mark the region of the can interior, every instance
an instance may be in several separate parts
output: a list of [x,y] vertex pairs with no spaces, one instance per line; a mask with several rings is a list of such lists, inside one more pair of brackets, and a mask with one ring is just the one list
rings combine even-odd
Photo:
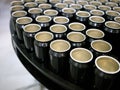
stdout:
[[27,24],[32,22],[32,18],[24,17],[20,17],[22,18],[18,18],[17,21],[18,24]]
[[39,32],[35,35],[35,39],[38,41],[43,42],[47,42],[53,39],[53,34],[52,33],[43,31],[44,32]]
[[57,41],[53,41],[50,46],[50,47],[53,51],[60,52],[64,52],[69,50],[70,49],[70,45],[69,42],[68,42],[64,40],[55,40]]
[[118,63],[113,59],[108,57],[102,57],[97,60],[97,64],[99,67],[100,68],[104,71],[110,72],[114,72],[118,70],[120,68]]
[[77,42],[81,42],[85,40],[86,39],[84,34],[77,32],[72,32],[68,34],[67,37],[70,41]]
[[96,38],[103,38],[104,37],[104,33],[100,30],[96,29],[89,29],[86,33],[89,37]]
[[55,33],[64,33],[66,30],[67,32],[67,30],[66,26],[57,24],[58,25],[52,25],[50,28],[51,31]]
[[80,50],[78,47],[77,49],[73,49],[73,51],[71,53],[71,58],[76,61],[79,62],[83,62],[83,63],[91,61],[92,55],[89,51],[83,48],[84,49],[80,48]]
[[29,24],[25,26],[24,31],[27,32],[36,32],[40,30],[41,28],[39,25],[35,24]]
[[95,40],[97,41],[93,41],[92,46],[93,49],[99,52],[105,53],[111,51],[112,46],[107,42],[102,40]]
[[70,23],[69,26],[70,29],[76,31],[83,31],[85,29],[85,25],[81,23]]

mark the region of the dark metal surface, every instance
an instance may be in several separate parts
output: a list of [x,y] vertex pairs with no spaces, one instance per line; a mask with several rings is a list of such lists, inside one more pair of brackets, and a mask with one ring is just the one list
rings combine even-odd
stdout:
[[28,52],[24,45],[25,44],[20,43],[17,37],[14,33],[14,29],[13,24],[11,19],[10,21],[10,25],[12,44],[16,54],[21,62],[30,73],[40,82],[49,89],[52,90],[86,90],[77,85],[73,83],[72,83],[66,79],[61,77],[58,75],[54,73],[47,68],[45,67],[44,63],[36,58],[34,53],[32,52]]

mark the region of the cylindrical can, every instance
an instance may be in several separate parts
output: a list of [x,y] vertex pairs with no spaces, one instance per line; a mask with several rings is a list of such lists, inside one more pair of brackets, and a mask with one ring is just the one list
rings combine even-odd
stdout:
[[69,32],[73,31],[78,32],[85,32],[86,26],[84,24],[77,22],[72,22],[74,23],[70,23],[68,26],[69,30]]
[[44,62],[45,62],[46,65],[49,65],[50,64],[49,51],[50,46],[49,48],[50,44],[50,43],[54,38],[54,37],[52,33],[47,31],[42,31],[38,32],[35,36],[34,46],[35,50],[35,54],[37,58]]
[[90,49],[93,53],[95,57],[97,57],[103,55],[107,55],[111,54],[112,49],[112,45],[108,42],[104,40],[95,40],[91,42],[90,47],[91,45]]
[[16,29],[17,35],[19,40],[23,41],[23,29],[26,24],[30,24],[32,22],[32,18],[28,17],[19,17],[21,18],[17,18],[16,23]]
[[12,18],[11,16],[13,23],[14,28],[15,26],[15,30],[14,30],[16,33],[16,22],[17,18],[23,17],[27,15],[27,12],[22,10],[18,11],[16,11],[12,13]]
[[54,35],[54,39],[65,39],[67,34],[67,27],[64,25],[59,24],[55,24],[50,26],[50,30],[53,34]]
[[41,30],[41,26],[37,24],[31,23],[32,24],[28,24],[24,26],[23,31],[24,29],[23,33],[23,37],[25,46],[29,51],[33,51],[34,49],[34,35]]
[[49,16],[43,15],[38,16],[36,18],[36,22],[42,27],[49,27],[51,23],[52,18]]
[[53,22],[57,24],[63,24],[67,26],[69,22],[69,19],[67,17],[61,16],[57,16],[53,18]]
[[33,18],[34,22],[35,22],[35,18],[40,15],[42,14],[42,9],[38,8],[30,8],[28,11],[28,15]]
[[35,8],[39,5],[35,2],[28,2],[24,4],[25,8],[26,12],[27,11],[31,8]]
[[90,17],[89,18],[89,27],[94,28],[103,29],[104,24],[105,20],[103,17],[99,16],[92,16]]
[[71,44],[71,49],[80,47],[84,47],[86,42],[85,39],[86,41],[86,36],[80,32],[71,32],[67,34],[67,39]]
[[110,88],[112,87],[114,83],[118,83],[114,81],[116,80],[114,79],[118,76],[117,75],[120,71],[120,63],[114,58],[110,56],[100,56],[96,58],[95,63],[96,68],[95,69],[95,84],[94,85],[97,90],[114,90],[112,89]]
[[109,20],[114,20],[115,17],[120,16],[120,13],[116,11],[111,10],[107,10],[109,11],[106,11],[106,18],[109,22]]
[[50,43],[50,49],[49,53],[50,57],[50,64],[52,68],[52,69],[54,72],[59,74],[59,75],[64,77],[65,76],[68,74],[69,66],[69,51],[71,47],[70,43],[67,41],[62,39],[58,39],[53,41]]
[[70,67],[70,74],[72,79],[74,83],[81,85],[81,86],[87,88],[88,90],[88,86],[90,89],[93,85],[93,81],[94,77],[93,73],[94,75],[92,64],[93,56],[92,52],[87,49],[83,48],[76,48],[72,50],[71,49],[70,56],[70,61],[69,59]]

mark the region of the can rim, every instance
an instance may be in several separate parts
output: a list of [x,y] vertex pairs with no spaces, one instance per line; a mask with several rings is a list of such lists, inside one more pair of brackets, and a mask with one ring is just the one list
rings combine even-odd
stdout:
[[[98,69],[103,72],[109,74],[115,74],[119,72],[120,70],[120,64],[117,59],[113,58],[114,57],[103,55],[105,56],[100,56],[95,59],[95,64]],[[119,69],[114,72],[110,72],[102,69],[98,66],[97,61],[101,58],[105,58],[103,57],[109,58],[113,60],[119,65]]]
[[21,11],[14,11],[12,14],[13,17],[16,17],[14,14],[18,12],[23,12],[25,15],[24,16],[28,15],[27,14],[27,12],[23,10],[19,10]]
[[[70,51],[70,55],[71,59],[75,61],[75,62],[82,63],[90,63],[88,62],[92,61],[93,57],[93,55],[91,51],[85,48],[75,48]],[[73,51],[75,51],[76,50],[84,50],[88,52],[90,54],[91,58],[89,60],[85,61],[76,60],[72,55]]]
[[72,14],[76,12],[77,11],[73,8],[68,8],[66,7],[62,9],[62,12],[65,13],[64,10],[68,10],[66,9],[70,10],[69,9],[73,10],[73,12],[69,14]]
[[115,21],[120,23],[120,21],[117,21],[117,19],[120,19],[120,16],[118,16],[114,18],[114,22]]
[[18,22],[20,19],[25,19],[25,18],[30,20],[31,21],[25,24],[27,24],[32,22],[34,20],[30,17],[24,16],[26,17],[23,17],[17,18],[16,23],[21,24],[23,24]]
[[[86,27],[83,23],[75,22],[73,22],[68,25],[69,29],[73,30],[74,31],[83,31],[87,28]],[[70,28],[72,27],[70,26],[74,24],[78,24],[84,27],[83,28],[83,29],[80,30],[79,28],[79,30],[77,29]]]
[[[14,6],[13,3],[20,2],[21,4],[25,3],[22,1],[11,1],[10,4],[12,6]],[[17,5],[19,5],[18,3]]]
[[[47,31],[41,31],[37,33],[36,33],[34,37],[36,41],[42,42],[46,42],[51,41],[54,37],[52,33]],[[51,35],[51,39],[45,41],[41,41],[36,38],[39,34],[43,34],[44,33]]]
[[[69,50],[70,50],[71,46],[69,42],[65,40],[61,39],[59,39],[52,41],[50,44],[50,49],[56,52],[61,53],[65,52]],[[56,50],[52,47],[52,44],[56,42],[61,42],[61,41],[66,43],[68,46],[69,47],[65,50],[60,51]],[[60,47],[61,47],[61,46],[60,45]]]
[[[25,25],[23,29],[25,32],[32,33],[37,32],[41,30],[41,26],[38,24],[33,23]],[[29,32],[25,29],[30,26],[33,25],[39,27],[36,31],[30,32]]]
[[89,1],[90,5],[94,5],[91,3],[99,3],[99,5],[101,5],[103,4],[99,1],[90,1],[90,3]]
[[13,8],[19,7],[23,8],[21,10],[25,9],[24,8],[24,6],[22,5],[14,5],[16,6],[12,6],[11,5],[10,10],[13,11]]
[[106,13],[106,15],[110,15],[108,13],[110,12],[117,13],[119,17],[120,15],[120,13],[116,11],[112,10],[107,10]]
[[[86,17],[86,18],[91,16],[91,14],[89,12],[85,11],[77,11],[76,14],[76,16],[80,17],[84,17],[82,18]],[[83,16],[77,15],[80,13],[85,13],[89,15],[87,16]]]
[[68,6],[66,3],[59,3],[55,4],[55,8],[56,7],[59,5],[65,5],[65,7],[64,8]]
[[[105,19],[103,17],[99,16],[92,16],[88,18],[90,19],[89,20],[96,23],[101,23],[105,22]],[[93,18],[99,18],[103,21],[99,22],[97,20],[97,22],[91,19]]]
[[98,8],[94,5],[88,5],[90,4],[82,6],[86,9],[88,9],[85,7],[90,6],[94,7],[94,9],[96,9]]
[[[104,40],[95,40],[90,43],[92,44],[90,44],[93,49],[98,52],[103,53],[107,53],[111,51],[112,49],[112,45],[108,42]],[[93,43],[95,43],[96,42],[102,42],[107,44],[108,46],[109,44],[110,49],[105,51],[102,51],[97,49],[93,47]]]
[[23,5],[25,6],[29,4],[33,4],[37,6],[37,3],[35,2],[28,2]]
[[102,10],[98,10],[94,9],[89,12],[91,13],[92,15],[94,11],[100,12],[102,14],[99,16],[103,16],[105,14]]
[[70,4],[70,8],[74,8],[72,6],[76,5],[77,7],[78,5],[80,10],[82,7],[82,5],[78,4]]
[[42,9],[40,8],[31,8],[27,11],[30,13],[32,13],[29,11],[36,9],[36,10],[40,10],[40,13],[42,13]]
[[110,11],[111,9],[111,7],[109,6],[104,5],[100,5],[99,7],[98,5],[98,9],[102,10],[101,7],[108,8],[109,8]]
[[[70,20],[66,17],[62,16],[57,16],[53,18],[53,20],[55,23],[64,24],[68,23],[69,21]],[[59,22],[55,20],[58,18],[63,18],[67,20],[66,22]]]
[[[79,32],[71,32],[67,34],[67,39],[71,41],[72,41],[74,40],[71,40],[69,39],[69,35],[74,34],[78,34],[82,36],[83,36],[83,40],[79,41],[76,42],[81,42],[82,42],[86,40],[86,37],[83,33]],[[77,41],[74,41],[75,42]]]
[[41,4],[38,5],[38,6],[40,9],[42,5],[46,5],[49,6],[50,9],[52,6],[51,4],[43,3]]
[[[63,33],[67,31],[67,27],[65,25],[59,24],[55,24],[50,26],[50,31],[54,32],[55,33]],[[62,32],[55,32],[52,30],[52,26],[53,28],[55,26],[62,26],[66,29]]]
[[[55,14],[52,15],[54,15],[58,15],[58,11],[53,9],[48,9],[43,12],[45,16],[46,14],[46,12],[53,11],[51,12],[55,12]],[[51,15],[49,15],[47,16],[53,16]]]
[[113,21],[107,21],[106,23],[105,21],[105,26],[110,28],[113,29],[119,30],[120,28],[111,28],[111,26],[108,26],[108,23],[112,23],[117,24],[120,26],[120,23]]
[[49,22],[53,19],[49,16],[45,15],[40,15],[42,16],[37,16],[35,20],[36,20],[37,22],[42,22],[37,19],[39,18],[44,17],[46,17],[50,19],[47,21],[42,21],[43,24],[44,23]]
[[[94,28],[90,28],[92,29],[88,29],[86,32],[86,35],[92,38],[97,38],[95,39],[103,38],[105,36],[104,32],[99,29]],[[88,34],[89,31],[97,31],[103,34],[102,35],[101,37],[93,37]]]

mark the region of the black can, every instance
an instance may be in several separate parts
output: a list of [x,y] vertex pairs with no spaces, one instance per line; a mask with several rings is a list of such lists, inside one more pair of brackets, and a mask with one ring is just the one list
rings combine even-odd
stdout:
[[119,12],[120,14],[120,7],[118,5],[117,7],[113,7],[113,10]]
[[68,41],[60,39],[59,39],[52,41],[50,44],[50,49],[49,53],[50,57],[50,64],[53,72],[54,72],[60,75],[61,76],[66,76],[68,74],[69,68],[69,51],[71,47],[70,43]]
[[47,9],[49,10],[45,10],[43,13],[43,14],[51,17],[52,18],[56,17],[58,15],[58,11],[53,9]]
[[24,26],[31,23],[32,22],[32,18],[28,17],[19,17],[21,18],[17,18],[16,23],[16,29],[17,35],[19,40],[23,41],[23,30]]
[[65,39],[67,34],[67,27],[64,25],[59,24],[55,24],[50,26],[50,30],[53,34],[54,35],[54,39]]
[[117,75],[120,71],[120,63],[114,58],[110,56],[100,56],[96,58],[95,63],[96,68],[95,69],[95,84],[94,85],[97,90],[114,90],[110,88],[114,85],[112,84],[116,83],[117,84],[119,82],[115,82],[115,77],[116,79],[117,77]]
[[48,9],[51,9],[52,7],[52,5],[47,3],[42,3],[44,4],[40,4],[39,3],[38,8],[40,8],[44,11]]
[[111,10],[111,7],[110,7],[106,5],[102,5],[98,6],[98,9],[104,11],[104,13],[109,10]]
[[106,11],[106,18],[109,22],[109,20],[114,20],[115,17],[120,16],[120,13],[116,11],[111,10],[107,10],[109,11]]
[[89,44],[93,41],[95,40],[104,39],[105,34],[104,33],[102,30],[93,28],[91,28],[86,31],[87,40]]
[[82,9],[82,5],[78,4],[70,4],[70,6],[68,7],[73,8],[77,11],[81,10]]
[[112,8],[118,6],[118,3],[117,3],[110,1],[111,2],[106,2],[105,5],[110,6]]
[[108,42],[104,40],[95,40],[93,41],[92,41],[90,45],[91,47],[90,48],[94,55],[94,57],[97,57],[103,55],[107,55],[111,54],[112,49],[112,45]]
[[67,39],[71,44],[71,49],[79,47],[84,47],[86,42],[86,36],[80,32],[71,32],[67,34]]
[[74,17],[75,12],[76,14],[76,10],[73,8],[63,8],[62,11],[62,15],[69,18],[71,22],[75,20]]
[[49,16],[43,15],[38,16],[36,17],[36,21],[41,27],[45,28],[46,26],[46,28],[50,26],[52,18]]
[[27,14],[27,12],[22,10],[21,11],[17,11],[13,12],[11,17],[13,21],[13,24],[15,28],[15,33],[16,31],[16,19],[22,17],[26,16]]
[[38,8],[30,8],[28,11],[28,15],[33,18],[34,22],[35,22],[35,18],[40,15],[42,14],[42,9]]
[[55,6],[57,3],[61,3],[63,1],[61,0],[49,0],[49,3],[53,6],[51,7],[55,8]]
[[105,36],[105,40],[109,41],[113,46],[114,48],[113,47],[113,52],[115,55],[119,57],[120,55],[120,53],[117,52],[120,50],[120,46],[119,48],[120,44],[120,43],[117,42],[120,42],[120,23],[113,21],[106,21],[105,24],[104,31],[106,35]]
[[92,52],[87,49],[83,48],[73,48],[75,49],[71,50],[70,55],[70,61],[69,59],[70,67],[70,74],[73,82],[82,86],[83,87],[87,88],[88,90],[88,86],[90,89],[93,85],[94,77],[93,67],[92,64],[93,56]]
[[106,21],[105,24],[105,26],[104,30],[110,33],[118,33],[116,34],[120,33],[120,23],[113,21]]
[[101,10],[91,10],[90,12],[92,16],[99,16],[103,17],[105,13]]
[[69,8],[71,4],[75,4],[75,0],[63,0],[63,3],[66,3],[68,6]]
[[98,8],[94,5],[84,5],[84,10],[90,12],[92,10],[94,10]]
[[45,3],[49,3],[49,0],[35,0],[36,3],[41,4]]
[[76,20],[77,20],[87,25],[88,25],[88,20],[91,15],[89,12],[85,11],[77,11],[76,14]]
[[28,2],[24,4],[25,10],[27,11],[31,8],[35,8],[39,5],[35,2]]
[[36,0],[22,0],[24,3],[33,2]]
[[62,10],[63,8],[67,8],[69,6],[65,3],[58,3],[56,4],[55,5],[55,9],[60,13],[58,14],[62,15]]
[[69,31],[70,33],[71,31],[78,32],[83,32],[84,34],[86,27],[83,23],[75,22],[73,22],[68,25]]
[[103,29],[104,24],[105,20],[103,17],[99,16],[93,16],[89,17],[89,26],[90,28],[94,28]]
[[12,1],[10,4],[10,6],[21,5],[25,4],[24,3],[23,1]]
[[83,0],[85,1],[81,0],[77,0],[76,3],[82,5],[82,10],[84,10],[84,5],[88,5],[89,4],[88,1]]
[[16,6],[12,6],[10,7],[11,13],[11,14],[16,11],[19,11],[24,10],[25,7],[22,5],[14,5]]
[[51,32],[45,31],[42,31],[38,32],[35,36],[34,46],[35,50],[35,54],[37,58],[46,63],[46,65],[49,65],[50,63],[49,59],[50,61],[49,56],[49,49],[50,43],[54,38],[53,34]]
[[115,21],[119,23],[120,23],[120,15],[119,17],[115,17],[114,20]]
[[53,22],[56,24],[62,24],[67,26],[70,20],[69,19],[69,18],[62,16],[57,16],[53,18]]
[[34,49],[34,38],[35,34],[41,30],[41,26],[37,24],[31,23],[32,24],[24,25],[26,26],[22,29],[24,30],[23,33],[23,37],[25,46],[29,51],[33,51]]

